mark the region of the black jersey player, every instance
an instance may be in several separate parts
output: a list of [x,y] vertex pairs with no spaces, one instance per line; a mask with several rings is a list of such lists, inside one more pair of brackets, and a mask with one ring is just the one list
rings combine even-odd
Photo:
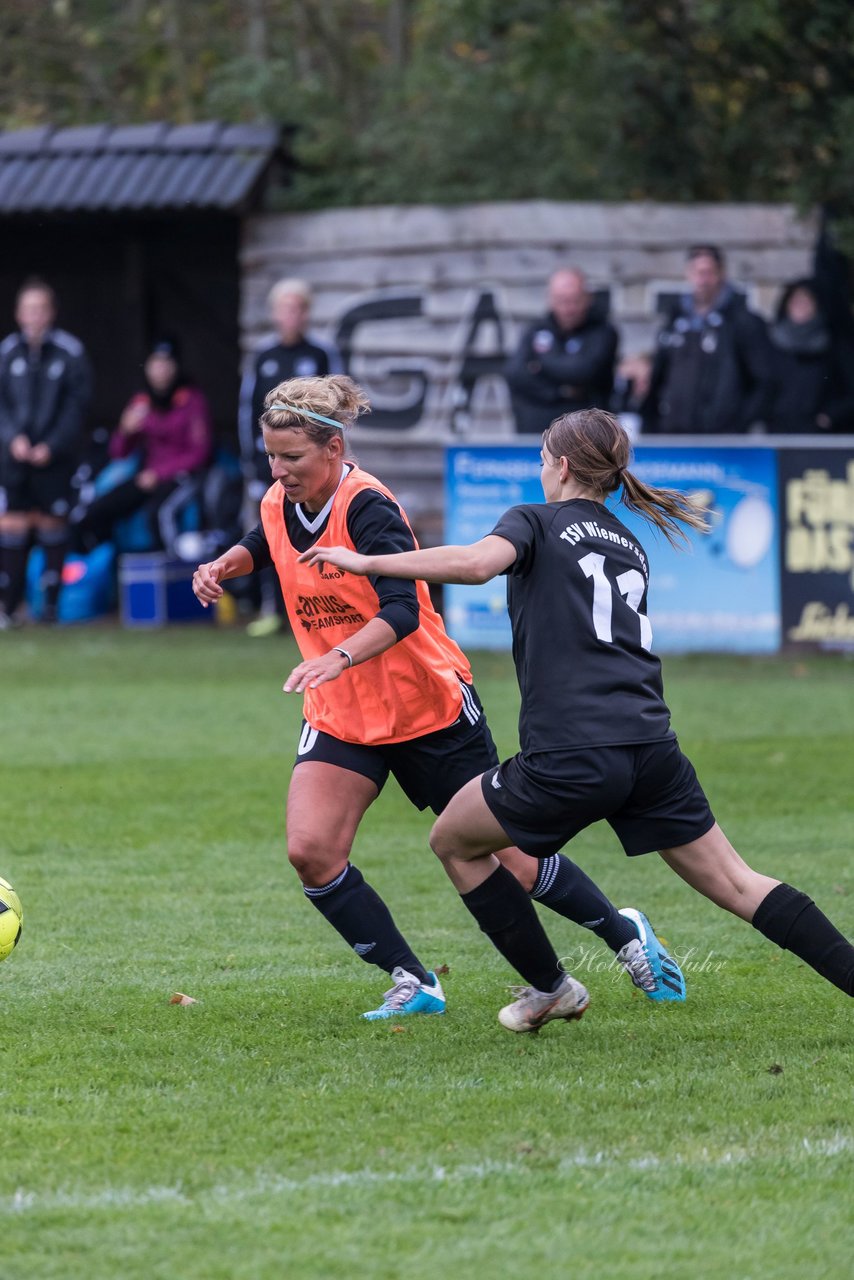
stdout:
[[[655,850],[693,887],[799,957],[848,994],[854,995],[854,949],[804,893],[748,867],[716,823],[690,761],[683,755],[672,730],[646,608],[650,572],[645,551],[633,533],[605,506],[605,498],[622,488],[621,501],[675,540],[682,524],[703,528],[703,513],[681,494],[644,485],[629,469],[629,440],[617,419],[594,408],[568,414],[552,423],[543,436],[541,478],[546,502],[515,507],[503,515],[490,535],[469,546],[439,547],[384,557],[362,557],[340,548],[315,548],[312,561],[326,560],[350,572],[422,578],[434,582],[482,582],[506,573],[514,659],[521,692],[520,752],[462,787],[434,825],[430,841],[481,927],[507,956],[507,934],[515,939],[518,969],[529,982],[536,936],[525,951],[523,918],[515,912],[492,853],[509,841],[545,862],[579,831],[598,820],[608,820],[630,857]],[[532,1031],[584,998],[569,974],[550,986],[533,983],[499,1014],[502,1025],[517,1031]]]

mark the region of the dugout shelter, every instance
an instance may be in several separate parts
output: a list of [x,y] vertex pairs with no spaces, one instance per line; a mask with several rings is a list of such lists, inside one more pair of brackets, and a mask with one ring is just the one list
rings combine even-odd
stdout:
[[127,126],[42,127],[0,134],[0,227],[4,252],[0,256],[0,331],[12,330],[15,292],[26,277],[43,276],[56,290],[60,301],[59,324],[83,340],[96,373],[91,425],[112,428],[131,393],[138,388],[147,344],[158,330],[178,335],[186,368],[211,400],[218,437],[231,440],[235,432],[240,365],[239,323],[240,249],[243,220],[262,207],[268,187],[287,180],[290,164],[286,133],[273,124],[227,125],[217,121],[180,125],[160,122]]

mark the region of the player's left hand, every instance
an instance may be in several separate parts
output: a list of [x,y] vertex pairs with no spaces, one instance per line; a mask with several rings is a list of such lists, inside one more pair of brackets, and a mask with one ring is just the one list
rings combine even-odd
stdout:
[[318,545],[301,554],[298,558],[300,562],[304,562],[312,566],[322,566],[325,562],[348,572],[359,575],[367,575],[367,557],[361,554],[341,546],[322,546]]
[[283,685],[283,691],[287,693],[294,692],[299,693],[308,688],[315,688],[322,684],[338,678],[349,666],[347,659],[341,653],[331,649],[328,653],[301,663],[293,669]]
[[205,609],[223,596],[223,588],[219,583],[225,567],[220,563],[216,561],[198,565],[194,573],[192,581],[192,590]]

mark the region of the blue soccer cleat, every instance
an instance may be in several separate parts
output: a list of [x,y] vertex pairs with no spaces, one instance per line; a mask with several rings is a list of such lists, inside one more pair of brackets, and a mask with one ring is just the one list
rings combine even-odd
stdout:
[[440,983],[434,973],[427,974],[431,985],[421,983],[416,977],[401,967],[396,967],[391,975],[394,986],[384,994],[383,1003],[378,1009],[366,1012],[362,1016],[368,1020],[380,1020],[416,1014],[444,1014],[446,1007],[445,997]]
[[684,977],[677,963],[657,937],[647,917],[641,912],[632,908],[620,909],[620,914],[634,924],[638,933],[638,939],[629,941],[616,955],[616,960],[629,974],[634,985],[644,991],[648,998],[655,1001],[684,1001],[686,997]]

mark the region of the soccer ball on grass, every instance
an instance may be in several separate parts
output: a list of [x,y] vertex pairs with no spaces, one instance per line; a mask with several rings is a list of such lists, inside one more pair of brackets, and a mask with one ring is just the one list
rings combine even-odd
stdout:
[[16,892],[6,880],[0,877],[0,960],[5,959],[12,951],[20,938],[23,918],[21,902]]

